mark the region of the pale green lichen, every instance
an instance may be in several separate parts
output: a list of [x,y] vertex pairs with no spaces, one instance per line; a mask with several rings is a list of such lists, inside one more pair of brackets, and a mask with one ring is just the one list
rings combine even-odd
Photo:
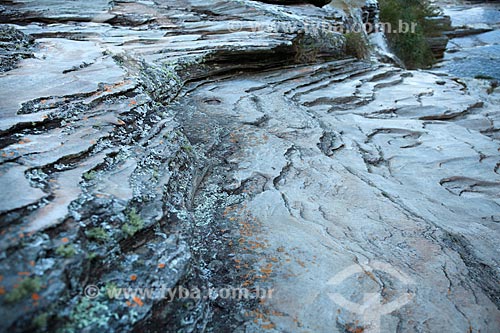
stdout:
[[97,174],[97,172],[92,170],[92,171],[87,172],[83,174],[83,178],[88,181],[90,181],[94,179],[95,179],[95,178]]
[[105,329],[112,315],[108,306],[96,300],[92,300],[86,297],[82,297],[69,316],[69,322],[58,332],[63,333],[69,333],[80,332],[84,329],[90,327]]
[[21,281],[22,282],[5,296],[5,301],[8,303],[14,303],[19,301],[34,293],[38,292],[41,288],[41,283],[40,278],[37,277],[33,278],[27,278]]
[[45,330],[47,326],[47,323],[49,315],[46,313],[44,313],[39,315],[33,319],[32,324],[36,330]]
[[128,214],[128,222],[122,226],[122,231],[127,234],[127,235],[132,236],[144,227],[144,222],[141,217],[137,214],[135,209],[132,209]]
[[193,149],[191,145],[186,145],[182,146],[182,148],[185,152],[189,153],[192,152]]

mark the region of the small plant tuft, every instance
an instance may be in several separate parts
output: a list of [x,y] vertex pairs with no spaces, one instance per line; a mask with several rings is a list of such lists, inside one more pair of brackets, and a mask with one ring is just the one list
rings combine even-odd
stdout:
[[346,42],[346,54],[353,56],[359,59],[364,59],[368,53],[367,41],[362,33],[351,32],[344,35]]
[[69,258],[75,255],[77,251],[76,250],[72,244],[66,244],[58,247],[55,251],[56,254],[63,257],[68,258]]
[[85,234],[90,240],[93,240],[103,242],[107,241],[109,238],[109,236],[103,228],[97,227],[86,231]]

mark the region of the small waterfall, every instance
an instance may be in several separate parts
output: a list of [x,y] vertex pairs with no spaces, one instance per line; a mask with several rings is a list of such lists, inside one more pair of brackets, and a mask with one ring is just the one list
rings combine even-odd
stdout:
[[401,61],[394,55],[390,49],[384,32],[380,28],[380,19],[379,14],[380,12],[378,0],[366,0],[365,4],[362,8],[362,17],[363,21],[367,26],[369,42],[372,48],[372,57],[385,62],[391,62],[403,66]]
[[356,27],[355,31],[360,31],[359,27],[366,26],[367,33],[363,32],[370,45],[371,52],[370,57],[374,60],[393,63],[403,67],[401,60],[394,55],[390,49],[384,32],[380,30],[379,5],[378,0],[334,0],[329,3],[329,6],[341,11],[344,15],[347,29],[352,29]]

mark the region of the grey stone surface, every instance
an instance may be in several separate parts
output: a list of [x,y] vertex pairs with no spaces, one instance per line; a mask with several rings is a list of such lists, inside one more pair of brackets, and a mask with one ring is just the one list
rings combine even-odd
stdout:
[[[359,319],[360,327],[371,328],[356,315],[336,304],[328,297],[328,293],[338,292],[360,301],[365,280],[348,281],[337,290],[327,282],[345,268],[358,263],[381,261],[408,275],[414,282],[413,301],[382,320],[382,331],[463,331],[471,327],[475,330],[494,332],[498,326],[498,248],[495,244],[498,237],[499,180],[496,166],[498,162],[498,141],[462,126],[444,116],[452,112],[467,118],[481,97],[462,90],[462,86],[446,77],[444,86],[436,84],[437,76],[423,72],[401,72],[387,66],[373,65],[361,75],[350,77],[346,65],[356,74],[356,64],[334,63],[245,76],[207,84],[184,99],[202,101],[218,99],[220,104],[208,106],[201,101],[196,109],[210,119],[219,119],[219,125],[229,128],[238,148],[227,160],[233,167],[227,178],[253,194],[243,205],[260,225],[260,236],[247,241],[262,243],[264,249],[259,253],[248,251],[261,259],[253,266],[257,272],[271,264],[274,270],[270,278],[276,293],[267,305],[273,315],[265,318],[275,325],[276,331],[315,332],[349,331]],[[237,111],[244,97],[234,104],[235,96],[248,94],[253,103],[245,103],[249,114],[264,112],[267,120],[259,125],[242,123],[230,110]],[[399,291],[390,277],[379,271],[374,278],[377,286],[387,290],[383,302],[393,301]],[[340,133],[331,139],[333,151],[326,155],[321,148],[327,133]],[[342,81],[318,86],[315,82],[330,82],[337,74],[341,71]],[[336,108],[335,100],[342,100],[341,108]],[[382,81],[395,82],[390,85],[381,85]],[[342,144],[334,143],[341,138]]]
[[43,192],[39,189],[31,187],[25,176],[25,171],[29,168],[13,163],[4,163],[1,165],[0,176],[0,187],[2,188],[0,200],[1,203],[0,210],[3,213],[16,209],[22,208],[28,205],[35,203],[45,196]]

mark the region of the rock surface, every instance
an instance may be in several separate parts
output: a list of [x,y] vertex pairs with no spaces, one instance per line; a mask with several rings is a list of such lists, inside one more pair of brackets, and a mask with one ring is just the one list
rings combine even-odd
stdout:
[[[286,6],[254,1],[103,1],[76,2],[15,0],[2,5],[1,21],[10,24],[9,35],[20,36],[21,46],[2,54],[0,144],[0,226],[2,254],[0,258],[0,327],[2,331],[122,332],[127,331],[176,332],[372,332],[498,332],[500,327],[499,252],[500,192],[498,91],[476,81],[462,81],[451,76],[425,71],[407,71],[375,61],[362,61],[345,56],[344,38],[336,32],[309,29],[324,22],[341,26],[343,13],[332,6],[318,7],[304,3]],[[247,287],[251,295],[243,300],[227,298],[215,291],[206,297],[165,299],[138,294],[112,298],[109,291],[118,288],[219,288],[224,286]],[[330,295],[336,294],[351,302],[385,306],[405,293],[409,298],[378,319]],[[272,296],[259,298],[258,290],[273,290]],[[374,290],[380,303],[368,303]],[[88,285],[100,291],[100,295],[89,294]]]
[[451,17],[451,22],[454,30],[448,33],[450,41],[442,62],[438,65],[446,71],[462,77],[490,77],[500,81],[500,3],[488,3],[471,5],[467,4],[445,6],[443,10],[445,14]]

